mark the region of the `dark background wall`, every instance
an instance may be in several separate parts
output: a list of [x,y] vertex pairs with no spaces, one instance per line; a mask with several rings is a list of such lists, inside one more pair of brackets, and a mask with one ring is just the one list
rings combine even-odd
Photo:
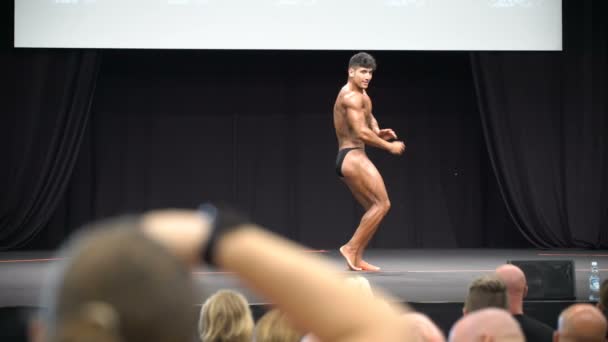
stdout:
[[[353,51],[207,51],[12,49],[12,4],[2,4],[2,69],[8,77],[0,81],[3,92],[3,166],[0,214],[0,239],[3,248],[54,249],[72,231],[91,219],[161,207],[193,207],[208,199],[229,201],[246,210],[255,220],[284,235],[315,248],[336,248],[351,235],[362,212],[333,172],[337,149],[331,110],[338,90],[346,81],[346,64]],[[529,247],[536,243],[521,233],[536,227],[534,222],[513,221],[518,209],[504,190],[512,183],[503,182],[500,163],[505,154],[494,149],[498,137],[510,133],[509,126],[490,127],[487,118],[496,113],[484,100],[492,97],[480,89],[482,76],[491,74],[488,64],[497,60],[491,53],[376,51],[379,66],[369,91],[380,126],[393,128],[408,143],[405,155],[398,158],[370,147],[369,154],[384,177],[393,206],[371,245],[376,248],[429,247]],[[586,26],[584,18],[594,11],[566,1],[564,5],[582,13],[567,16],[572,41],[594,28]],[[569,53],[567,48],[563,53],[518,53],[537,56],[530,69]],[[595,126],[601,150],[590,167],[606,163],[604,133]],[[544,111],[543,121],[561,118],[559,99],[542,98],[557,105]],[[524,78],[501,92],[528,91],[526,83],[539,85]],[[589,43],[605,48],[603,56],[593,70],[605,65],[606,34]],[[605,197],[600,192],[599,215],[608,214]],[[531,101],[528,95],[509,98],[522,106]],[[518,70],[517,63],[506,61],[501,70]],[[605,116],[605,106],[592,112],[594,118]],[[598,216],[592,229],[600,229],[605,221]],[[564,130],[556,129],[550,138],[559,140]],[[605,177],[598,177],[598,188],[606,189]],[[503,74],[490,79],[502,85]],[[565,247],[576,247],[577,243],[565,241]]]
[[[318,248],[335,247],[349,237],[362,214],[347,189],[336,177],[334,167],[337,148],[332,120],[332,105],[338,90],[346,81],[346,64],[351,52],[286,52],[104,51],[88,134],[63,205],[53,219],[60,225],[72,215],[70,211],[88,209],[95,218],[125,211],[168,206],[193,206],[209,198],[227,200],[247,209],[254,219],[291,238]],[[505,223],[506,217],[488,162],[479,122],[468,55],[464,53],[386,53],[375,53],[380,65],[370,92],[380,124],[394,129],[407,140],[408,151],[401,159],[371,148],[370,153],[385,179],[394,206],[373,243],[374,247],[472,247],[486,245],[518,233],[512,224]],[[88,208],[80,208],[85,192]],[[487,215],[489,209],[495,209],[499,215]]]

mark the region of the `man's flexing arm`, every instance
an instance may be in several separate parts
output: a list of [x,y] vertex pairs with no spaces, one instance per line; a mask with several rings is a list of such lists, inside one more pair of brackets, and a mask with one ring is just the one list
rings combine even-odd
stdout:
[[388,142],[383,139],[368,126],[365,116],[364,109],[363,97],[354,95],[344,99],[344,104],[346,108],[346,114],[348,122],[351,128],[355,133],[358,138],[366,144],[386,150],[394,154],[403,154],[404,146],[402,142]]

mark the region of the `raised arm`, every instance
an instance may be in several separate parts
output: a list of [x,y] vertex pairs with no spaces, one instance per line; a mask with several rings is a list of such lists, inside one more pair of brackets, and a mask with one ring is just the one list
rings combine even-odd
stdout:
[[[318,257],[305,253],[299,246],[251,224],[245,224],[219,237],[215,244],[214,259],[223,269],[234,272],[253,289],[274,303],[280,309],[285,312],[295,325],[304,331],[312,332],[323,341],[399,341],[408,340],[408,330],[399,310],[386,304],[381,297],[372,298],[363,294],[361,290],[347,286],[336,270]],[[194,260],[200,253],[200,246],[206,245],[203,240],[208,238],[208,223],[196,212],[167,212],[159,211],[147,214],[144,223],[144,231],[188,262]]]
[[[377,132],[373,130],[374,126],[370,127],[365,117],[363,97],[356,95],[344,99],[344,104],[346,108],[346,114],[349,125],[358,138],[366,144],[386,150],[392,153],[395,153],[393,144],[379,137]],[[375,127],[379,129],[377,126],[377,122],[374,117]]]

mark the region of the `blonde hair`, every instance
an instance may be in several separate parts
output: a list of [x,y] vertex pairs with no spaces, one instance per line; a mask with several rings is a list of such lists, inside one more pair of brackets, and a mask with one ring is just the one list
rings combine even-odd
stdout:
[[243,295],[237,292],[229,290],[220,290],[206,300],[201,309],[199,323],[199,336],[201,341],[206,342],[225,341],[238,342],[242,341],[247,342],[251,341],[254,324],[249,304]]
[[255,342],[299,342],[302,338],[304,334],[296,330],[291,324],[283,313],[276,309],[274,309],[266,313],[257,323],[255,331]]
[[508,300],[507,289],[502,280],[495,275],[485,275],[477,278],[470,284],[468,294],[465,300],[464,308],[469,313],[483,308],[494,307],[502,309],[508,309]]

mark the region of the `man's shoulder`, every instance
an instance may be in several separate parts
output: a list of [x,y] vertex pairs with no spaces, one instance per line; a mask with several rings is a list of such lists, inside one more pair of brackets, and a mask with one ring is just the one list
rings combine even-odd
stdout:
[[341,92],[342,101],[346,107],[358,108],[362,108],[364,104],[364,97],[362,93],[347,89],[343,89]]
[[514,315],[513,317],[519,322],[525,335],[543,339],[544,341],[548,337],[552,336],[553,332],[553,328],[546,324],[532,317],[525,315]]
[[543,326],[544,326],[551,328],[549,326],[541,321],[534,318],[528,315],[522,314],[520,315],[513,315],[513,316],[515,319],[536,324]]

